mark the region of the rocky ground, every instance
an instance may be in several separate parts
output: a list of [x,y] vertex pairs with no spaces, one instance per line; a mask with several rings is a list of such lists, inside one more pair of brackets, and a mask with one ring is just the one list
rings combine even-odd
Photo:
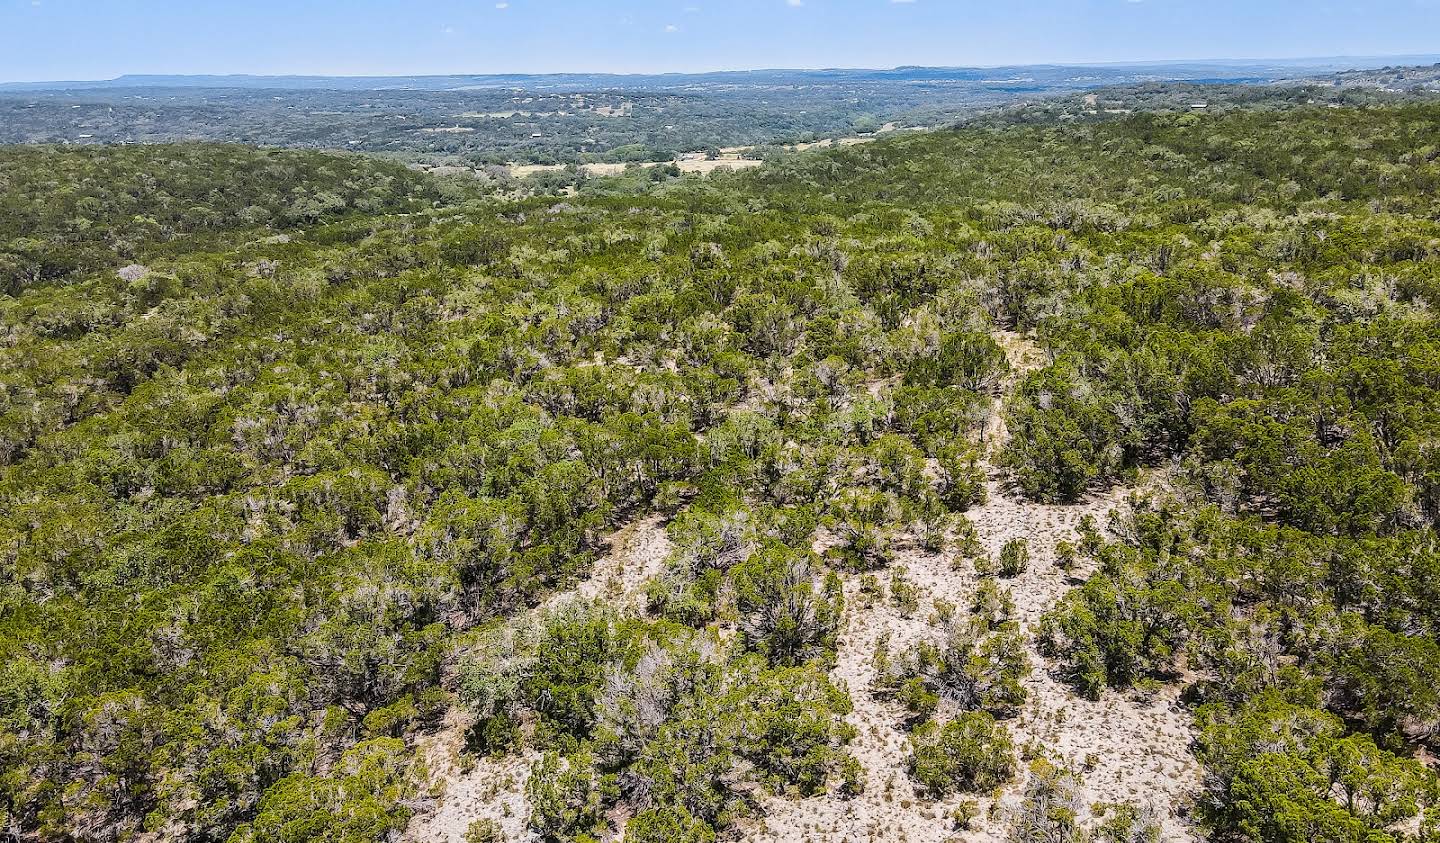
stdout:
[[[988,462],[988,502],[968,512],[986,552],[996,558],[1006,542],[1020,537],[1029,540],[1032,561],[1026,573],[1005,582],[1016,604],[1016,617],[1025,632],[1032,669],[1024,684],[1030,694],[1022,712],[1005,723],[1025,756],[1044,756],[1083,775],[1082,800],[1091,806],[1124,801],[1150,807],[1162,821],[1164,841],[1198,840],[1184,818],[1187,799],[1198,787],[1198,766],[1189,751],[1193,726],[1172,688],[1152,695],[1107,693],[1098,701],[1086,701],[1054,677],[1035,647],[1034,633],[1042,616],[1089,573],[1083,569],[1065,573],[1056,564],[1056,542],[1078,540],[1078,524],[1089,514],[1103,527],[1131,496],[1160,486],[1160,477],[1146,477],[1139,487],[1117,489],[1070,507],[1024,502]],[[979,581],[973,563],[950,550],[935,554],[905,546],[895,560],[922,595],[919,609],[905,616],[892,601],[861,599],[859,576],[846,578],[847,618],[832,678],[849,691],[855,706],[847,720],[858,730],[850,749],[865,769],[866,791],[856,798],[771,799],[744,839],[770,841],[938,843],[951,840],[1006,841],[1010,815],[1020,802],[1023,772],[1010,787],[980,800],[981,816],[968,831],[958,832],[950,815],[961,799],[935,801],[918,794],[905,769],[909,751],[899,709],[870,693],[875,676],[873,656],[883,636],[899,648],[937,633],[936,599],[966,607]],[[424,749],[441,791],[436,811],[416,817],[405,837],[414,843],[462,843],[466,827],[480,817],[498,820],[510,841],[527,841],[524,787],[532,757],[474,761],[461,753],[466,719],[456,712],[442,732],[426,740]],[[670,548],[660,518],[654,515],[619,531],[590,579],[573,592],[553,597],[548,606],[578,596],[634,604],[646,579],[660,572]],[[986,431],[987,448],[994,454],[1008,439],[1000,408],[1016,377],[1045,363],[1042,351],[1017,334],[999,335],[1012,364],[1012,379],[1002,388]]]
[[[1067,574],[1056,566],[1055,546],[1062,540],[1077,542],[1079,523],[1089,514],[1103,527],[1131,496],[1158,485],[1158,477],[1147,478],[1141,487],[1116,489],[1074,506],[1032,504],[1016,496],[989,462],[988,502],[968,512],[986,552],[994,559],[1008,540],[1023,538],[1030,542],[1031,564],[1026,573],[1005,582],[1016,604],[1016,617],[1026,634],[1032,670],[1024,684],[1030,695],[1022,712],[1007,724],[1018,747],[1035,750],[1083,775],[1082,799],[1091,805],[1126,801],[1153,808],[1162,821],[1165,841],[1197,840],[1182,817],[1187,796],[1198,788],[1198,766],[1190,754],[1191,722],[1172,689],[1150,698],[1109,693],[1097,702],[1086,701],[1054,677],[1035,647],[1034,633],[1042,616],[1089,573],[1081,568]],[[928,843],[932,841],[1004,841],[1009,827],[1008,816],[1019,803],[1023,775],[996,798],[980,799],[982,815],[967,832],[958,832],[949,815],[962,798],[934,801],[919,795],[905,771],[908,748],[899,710],[869,693],[876,674],[872,657],[883,636],[894,648],[934,635],[934,600],[967,606],[980,580],[971,562],[957,559],[953,551],[930,555],[914,547],[901,553],[896,561],[922,593],[920,610],[905,618],[891,601],[878,601],[866,607],[858,597],[859,577],[847,580],[847,629],[841,640],[834,679],[848,689],[856,707],[849,719],[859,732],[850,749],[866,769],[866,793],[851,800],[773,801],[761,826],[747,839],[769,841]],[[1042,351],[1015,333],[1000,335],[1014,372],[1007,390],[1021,374],[1045,363]],[[1009,441],[998,398],[985,435],[991,454]]]

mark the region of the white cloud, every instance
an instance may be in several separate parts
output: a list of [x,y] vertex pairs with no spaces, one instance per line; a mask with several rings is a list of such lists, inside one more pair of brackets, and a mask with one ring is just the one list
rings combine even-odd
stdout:
[[793,7],[799,7],[804,6],[804,0],[786,0],[788,6]]
[[499,10],[504,10],[509,8],[510,4],[507,2],[500,2],[495,4],[495,8]]
[[667,33],[674,33],[679,31],[679,27],[673,24],[669,24],[665,26],[664,31]]

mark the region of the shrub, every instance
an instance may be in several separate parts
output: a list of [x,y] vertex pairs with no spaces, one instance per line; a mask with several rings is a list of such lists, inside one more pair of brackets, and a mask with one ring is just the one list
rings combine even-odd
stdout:
[[839,791],[843,796],[854,797],[863,794],[865,790],[865,770],[860,761],[853,756],[846,754],[839,764],[840,785]]
[[1007,731],[985,712],[967,712],[942,725],[932,721],[918,728],[911,736],[912,748],[911,773],[934,796],[939,797],[956,792],[973,793],[985,792],[1003,784],[1012,777],[1015,764],[1013,743]]
[[716,838],[715,831],[709,824],[695,818],[681,805],[643,811],[630,820],[626,827],[625,839],[634,843],[713,843]]
[[536,762],[526,786],[526,795],[531,808],[530,827],[548,843],[567,843],[580,837],[598,835],[605,825],[603,787],[593,768],[593,760],[587,753],[564,759],[551,751]]
[[1022,802],[1014,817],[1010,840],[1014,843],[1081,843],[1083,834],[1079,824],[1083,801],[1080,795],[1081,783],[1077,775],[1043,760],[1033,763],[1024,791]]
[[464,843],[504,843],[505,838],[500,825],[496,820],[486,818],[471,822],[467,828],[464,837]]
[[1002,548],[998,569],[999,575],[1006,578],[1012,578],[1024,573],[1029,567],[1030,556],[1028,540],[1021,538],[1008,541]]

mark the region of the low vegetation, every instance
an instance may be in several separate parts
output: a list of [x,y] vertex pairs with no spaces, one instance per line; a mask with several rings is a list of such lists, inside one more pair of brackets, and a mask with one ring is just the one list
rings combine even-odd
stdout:
[[[1013,840],[1152,840],[1156,819],[1133,805],[1077,812],[1078,776],[1009,737],[1032,666],[1006,590],[1052,557],[1038,542],[1011,543],[929,639],[886,649],[877,688],[843,688],[831,680],[854,582],[918,612],[900,556],[918,547],[976,558],[972,511],[994,468],[1007,495],[1064,504],[1161,469],[1174,489],[1057,553],[1082,581],[1034,629],[1045,658],[1079,696],[1148,692],[1182,682],[1205,775],[1194,818],[1217,841],[1431,841],[1438,783],[1429,762],[1440,728],[1436,525],[1440,513],[1440,107],[1140,115],[1103,123],[960,129],[781,159],[752,173],[588,185],[575,195],[490,199],[405,169],[356,157],[207,147],[0,150],[0,278],[0,813],[6,834],[24,840],[388,840],[430,799],[414,740],[461,706],[470,757],[532,751],[526,826],[544,840],[707,840],[744,833],[774,799],[846,799],[864,785],[846,719],[856,694],[879,692],[911,733],[910,775],[930,797],[1014,792]],[[672,550],[635,607],[549,598],[587,575],[615,529],[659,512]],[[1035,371],[1012,373],[995,335],[1003,329],[1033,336],[1045,353]],[[986,462],[993,396],[1013,379],[1002,413],[1010,444]]]

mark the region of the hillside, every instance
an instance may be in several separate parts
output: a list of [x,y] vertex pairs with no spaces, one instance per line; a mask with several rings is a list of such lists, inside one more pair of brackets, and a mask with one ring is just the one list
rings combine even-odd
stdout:
[[1339,87],[1351,87],[1374,88],[1389,91],[1424,90],[1433,92],[1440,89],[1440,63],[1427,65],[1407,66],[1389,66],[1372,70],[1356,69],[1336,73],[1328,81]]
[[0,829],[19,841],[685,841],[1435,841],[1440,814],[1434,756],[1440,736],[1440,545],[1440,105],[1303,106],[957,128],[793,155],[743,173],[592,180],[569,194],[502,198],[362,156],[221,146],[0,149],[0,655]]
[[294,148],[363,151],[454,165],[621,163],[670,160],[679,155],[743,146],[773,146],[870,133],[889,123],[913,128],[939,125],[1009,104],[1101,88],[1182,80],[1250,85],[1345,68],[1380,66],[1375,60],[1316,60],[1308,62],[1180,62],[1124,65],[798,70],[765,70],[653,75],[578,74],[388,77],[129,76],[102,82],[0,84],[0,143],[100,144],[205,141]]
[[444,193],[442,187],[402,166],[359,156],[269,151],[239,146],[157,145],[62,151],[44,146],[0,148],[0,292],[16,294],[27,287],[63,279],[144,253],[149,247],[174,243],[173,251],[197,250],[195,242],[237,228],[284,230],[302,224],[334,221],[348,214],[374,214],[427,208]]

